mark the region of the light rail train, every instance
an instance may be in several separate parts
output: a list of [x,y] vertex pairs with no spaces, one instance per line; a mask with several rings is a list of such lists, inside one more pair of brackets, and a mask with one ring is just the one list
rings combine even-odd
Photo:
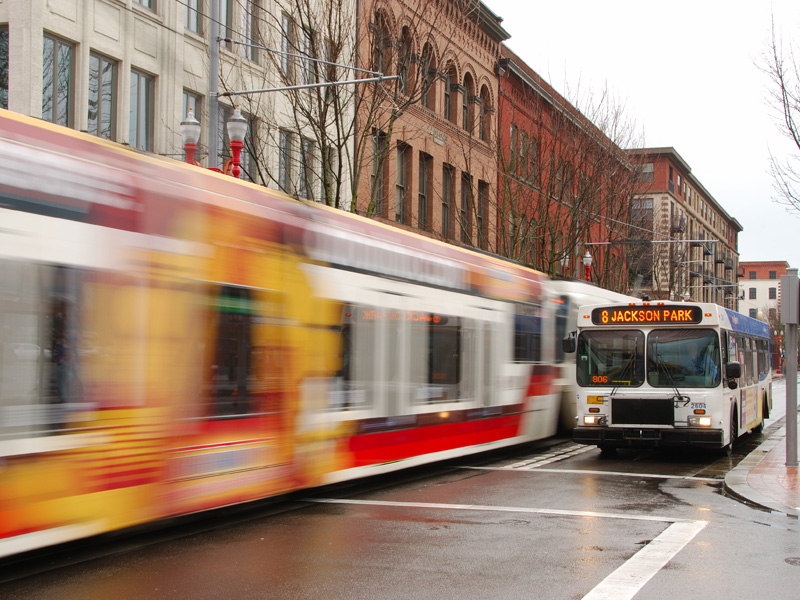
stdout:
[[547,277],[509,261],[459,248],[330,208],[302,204],[271,190],[185,164],[148,155],[97,138],[0,110],[0,557],[141,524],[548,437],[556,433],[561,406],[554,355],[556,344],[554,291]]

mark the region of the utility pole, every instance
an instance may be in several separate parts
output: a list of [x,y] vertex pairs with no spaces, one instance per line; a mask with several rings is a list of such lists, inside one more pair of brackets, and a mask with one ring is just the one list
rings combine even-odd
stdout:
[[800,322],[800,291],[797,268],[790,268],[781,278],[781,322],[785,325],[786,383],[786,467],[798,467],[797,410],[797,376],[798,322]]

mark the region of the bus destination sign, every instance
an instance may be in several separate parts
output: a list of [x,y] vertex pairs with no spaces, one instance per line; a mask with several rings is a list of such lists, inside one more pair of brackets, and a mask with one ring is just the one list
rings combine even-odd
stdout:
[[697,306],[665,305],[657,306],[620,306],[593,309],[591,315],[592,323],[596,325],[635,325],[658,324],[697,324],[701,322],[703,317],[701,308]]

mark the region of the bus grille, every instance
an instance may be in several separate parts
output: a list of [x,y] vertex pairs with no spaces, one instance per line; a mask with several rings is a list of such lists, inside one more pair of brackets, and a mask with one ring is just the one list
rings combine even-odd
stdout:
[[673,399],[640,399],[618,398],[611,401],[611,410],[612,424],[640,425],[674,425]]

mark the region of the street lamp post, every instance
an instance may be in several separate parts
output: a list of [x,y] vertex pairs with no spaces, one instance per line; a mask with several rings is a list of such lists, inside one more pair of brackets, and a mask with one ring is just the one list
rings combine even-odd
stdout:
[[[247,130],[247,122],[237,105],[232,117],[228,121],[226,125],[229,138],[232,157],[230,161],[230,170],[226,166],[225,173],[238,179],[241,172],[241,155],[244,145],[244,140]],[[199,162],[194,160],[197,149],[197,143],[200,137],[201,129],[200,123],[194,116],[193,111],[190,107],[185,120],[181,122],[180,128],[187,163],[199,166]],[[219,168],[209,167],[210,170],[221,172]]]
[[582,260],[584,266],[585,272],[585,279],[588,283],[590,280],[590,272],[593,260],[592,255],[587,250]]
[[565,254],[560,260],[560,261],[562,268],[562,275],[566,278],[570,260],[569,254]]
[[192,108],[189,108],[188,113],[185,120],[181,122],[180,127],[183,143],[183,147],[185,154],[185,161],[190,164],[197,164],[195,161],[195,155],[197,148],[197,143],[200,137],[201,129],[200,122],[194,116]]
[[238,179],[240,175],[241,153],[244,146],[243,142],[247,131],[247,121],[242,115],[238,105],[232,116],[227,123],[227,128],[232,154],[232,168],[230,173],[233,177]]

